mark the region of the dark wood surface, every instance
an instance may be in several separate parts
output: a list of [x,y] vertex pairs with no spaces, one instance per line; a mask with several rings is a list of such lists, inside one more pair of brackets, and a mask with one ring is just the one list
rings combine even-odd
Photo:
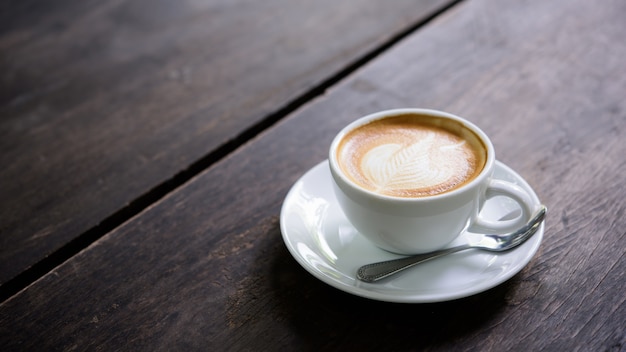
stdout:
[[447,0],[417,3],[407,0],[386,4],[375,1],[344,2],[330,1],[288,1],[238,2],[218,0],[186,1],[120,1],[108,2],[73,0],[49,2],[36,0],[3,2],[0,9],[0,196],[0,285],[53,254],[67,252],[102,235],[129,216],[145,207],[264,128],[281,118],[294,104],[317,94],[345,71],[443,7]]
[[[528,1],[475,0],[462,2],[433,19],[315,99],[267,129],[93,244],[0,305],[0,350],[360,350],[619,351],[626,349],[626,220],[624,216],[626,189],[626,41],[626,3],[618,0]],[[308,169],[325,159],[330,140],[341,127],[361,115],[384,109],[411,106],[435,108],[465,116],[482,127],[492,138],[500,160],[513,168],[529,182],[549,209],[543,242],[535,258],[516,276],[493,289],[467,298],[435,304],[393,304],[354,297],[318,281],[297,264],[283,244],[279,226],[280,206],[290,186]]]

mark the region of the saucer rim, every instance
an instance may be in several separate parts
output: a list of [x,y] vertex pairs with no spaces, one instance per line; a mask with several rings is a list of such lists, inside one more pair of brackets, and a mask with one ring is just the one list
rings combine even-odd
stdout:
[[[343,282],[335,280],[312,267],[309,262],[304,259],[294,246],[289,236],[285,218],[290,199],[298,190],[296,186],[308,178],[320,168],[325,167],[329,169],[328,160],[326,159],[307,170],[292,186],[286,196],[281,207],[280,218],[280,228],[283,241],[291,255],[305,270],[321,281],[335,288],[347,293],[364,298],[386,302],[403,303],[432,303],[450,301],[475,295],[495,287],[507,281],[520,272],[534,258],[543,239],[545,222],[541,224],[536,234],[528,242],[533,243],[524,256],[518,259],[513,266],[506,274],[482,281],[471,287],[446,293],[428,294],[417,294],[398,289],[397,294],[393,294],[367,289],[376,287],[377,283],[363,283],[354,277],[354,285],[347,285]],[[523,188],[529,191],[531,199],[538,205],[541,203],[533,188],[514,170],[496,159],[496,169],[501,169],[506,174],[510,175]],[[353,277],[353,273],[337,270],[341,274]],[[330,176],[330,170],[327,171]]]

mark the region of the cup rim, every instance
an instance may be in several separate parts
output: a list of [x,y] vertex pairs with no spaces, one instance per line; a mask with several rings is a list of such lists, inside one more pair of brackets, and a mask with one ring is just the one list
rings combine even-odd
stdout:
[[[438,110],[422,108],[399,108],[376,112],[359,118],[342,128],[332,141],[329,151],[329,162],[332,176],[340,178],[343,184],[349,187],[353,190],[377,199],[388,201],[408,203],[418,203],[453,197],[480,185],[489,175],[489,171],[492,170],[495,162],[495,150],[491,141],[484,131],[474,124],[466,119],[453,114]],[[416,114],[427,115],[450,119],[460,123],[478,136],[485,146],[487,150],[487,157],[482,170],[473,180],[455,189],[439,194],[429,196],[417,197],[403,197],[380,194],[366,189],[352,181],[344,172],[338,164],[336,152],[340,142],[347,133],[357,128],[373,121],[405,114]]]

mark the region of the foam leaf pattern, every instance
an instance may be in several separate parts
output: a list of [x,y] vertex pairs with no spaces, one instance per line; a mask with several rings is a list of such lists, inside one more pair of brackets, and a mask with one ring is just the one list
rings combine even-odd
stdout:
[[429,133],[426,137],[408,146],[393,143],[381,145],[370,150],[363,158],[362,167],[367,177],[375,186],[379,192],[392,191],[430,187],[445,183],[453,179],[458,171],[458,165],[454,167],[455,163],[437,162],[432,162],[433,158],[437,158],[442,153],[448,154],[445,159],[449,158],[456,159],[455,152],[462,143],[442,146],[435,143],[436,137]]

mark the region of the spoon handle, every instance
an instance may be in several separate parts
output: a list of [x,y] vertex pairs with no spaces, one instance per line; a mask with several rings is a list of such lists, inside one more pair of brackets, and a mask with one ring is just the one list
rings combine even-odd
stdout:
[[429,260],[471,248],[469,245],[462,245],[419,255],[418,255],[392,260],[374,263],[361,266],[357,272],[357,278],[365,282],[374,282],[392,275],[398,272]]

